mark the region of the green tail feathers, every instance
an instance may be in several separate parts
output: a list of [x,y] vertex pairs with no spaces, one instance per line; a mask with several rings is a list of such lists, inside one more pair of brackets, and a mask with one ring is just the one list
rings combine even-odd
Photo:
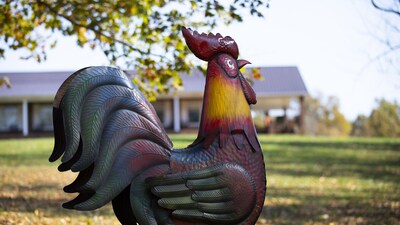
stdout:
[[165,132],[152,106],[138,90],[124,72],[116,68],[108,67],[89,67],[72,74],[62,85],[56,95],[54,102],[53,120],[55,133],[55,144],[53,152],[49,160],[54,161],[61,157],[62,164],[58,167],[60,171],[72,170],[74,172],[80,172],[75,181],[63,189],[68,193],[79,192],[78,198],[64,204],[65,208],[84,210],[91,210],[101,207],[121,194],[133,181],[138,175],[155,166],[168,163],[172,144]]

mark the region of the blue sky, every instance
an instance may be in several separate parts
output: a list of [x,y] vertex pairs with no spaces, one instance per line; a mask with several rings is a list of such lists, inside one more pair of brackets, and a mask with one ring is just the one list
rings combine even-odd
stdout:
[[[383,97],[391,101],[396,100],[400,103],[400,76],[385,69],[386,63],[369,63],[371,58],[378,55],[384,50],[375,36],[385,37],[383,30],[379,28],[382,24],[382,14],[374,10],[368,0],[271,0],[270,9],[265,10],[265,18],[261,19],[246,16],[243,23],[236,23],[227,27],[221,26],[213,31],[232,36],[238,44],[242,58],[251,61],[254,66],[298,66],[311,95],[315,96],[320,93],[325,96],[333,95],[339,98],[341,110],[348,119],[352,120],[360,113],[368,115],[375,104],[375,99]],[[58,46],[49,52],[47,61],[40,64],[33,61],[26,61],[18,59],[24,51],[8,52],[5,60],[0,61],[0,72],[25,71],[55,71],[76,70],[86,66],[108,65],[107,60],[100,50],[83,49],[76,46],[75,39],[60,36]]]

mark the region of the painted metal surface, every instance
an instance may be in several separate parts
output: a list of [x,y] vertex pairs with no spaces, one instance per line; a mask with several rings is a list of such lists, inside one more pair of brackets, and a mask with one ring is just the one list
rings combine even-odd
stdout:
[[72,170],[80,173],[75,181],[64,188],[64,192],[80,194],[74,199],[62,205],[66,208],[80,210],[94,210],[112,201],[114,212],[122,224],[210,224],[255,224],[263,208],[266,186],[265,167],[261,148],[251,116],[249,104],[256,104],[256,94],[239,70],[247,61],[237,59],[239,53],[237,45],[232,38],[209,34],[202,34],[183,28],[182,32],[191,51],[199,58],[208,62],[207,72],[201,121],[197,139],[185,149],[174,149],[153,107],[132,83],[121,70],[110,67],[89,67],[76,72],[68,78],[60,88],[55,98],[53,116],[55,139],[55,146],[49,161],[55,161],[61,157],[60,171]]

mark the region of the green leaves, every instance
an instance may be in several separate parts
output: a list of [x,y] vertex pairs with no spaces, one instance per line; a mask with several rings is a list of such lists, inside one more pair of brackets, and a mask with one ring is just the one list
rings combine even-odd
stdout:
[[242,21],[241,14],[247,11],[253,16],[262,16],[262,9],[268,6],[268,0],[261,1],[255,0],[237,0],[232,3],[227,4],[221,1],[211,0],[193,0],[189,1],[173,0],[148,0],[138,1],[106,0],[99,2],[90,0],[72,1],[53,0],[17,1],[7,0],[0,5],[0,23],[4,25],[0,32],[0,41],[6,44],[7,48],[0,48],[0,58],[4,58],[4,51],[22,49],[28,49],[30,53],[25,59],[32,58],[39,62],[46,60],[46,52],[57,44],[53,33],[59,32],[66,36],[76,37],[77,45],[81,47],[88,46],[93,49],[99,46],[113,65],[120,65],[125,69],[137,71],[134,80],[147,95],[153,98],[156,94],[178,89],[182,84],[179,73],[189,73],[193,65],[187,58],[189,51],[186,47],[181,36],[180,31],[182,26],[197,28],[201,27],[205,33],[220,23],[228,24],[237,21]]
[[351,134],[352,136],[387,137],[395,138],[396,137],[400,137],[400,105],[396,102],[390,102],[384,99],[380,99],[376,101],[377,106],[373,109],[369,116],[362,115],[358,115],[352,124],[352,129]]
[[400,137],[400,107],[397,102],[392,103],[383,99],[377,100],[378,106],[372,111],[367,121],[367,125],[370,129],[369,135],[373,136],[382,137]]

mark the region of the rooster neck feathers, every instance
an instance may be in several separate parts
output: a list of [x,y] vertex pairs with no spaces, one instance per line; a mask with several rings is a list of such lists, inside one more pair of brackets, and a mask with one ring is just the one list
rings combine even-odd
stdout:
[[208,149],[215,140],[219,140],[219,147],[223,148],[226,142],[231,138],[244,135],[252,147],[254,151],[260,150],[260,147],[252,120],[249,104],[256,104],[256,96],[254,91],[240,72],[239,69],[250,62],[243,60],[237,60],[239,52],[236,42],[230,37],[223,37],[219,34],[215,35],[211,34],[200,34],[189,29],[183,28],[182,32],[188,45],[192,52],[199,58],[208,62],[202,114],[198,137],[192,145],[202,144],[204,148]]
[[240,82],[239,76],[242,76],[238,70],[236,74],[228,74],[217,62],[222,55],[221,55],[209,62],[207,74],[202,113],[198,137],[192,145],[195,145],[201,143],[206,150],[215,140],[219,140],[219,147],[223,148],[230,138],[232,139],[237,135],[244,135],[254,150],[260,150],[260,146],[258,142],[251,115],[250,107]]

